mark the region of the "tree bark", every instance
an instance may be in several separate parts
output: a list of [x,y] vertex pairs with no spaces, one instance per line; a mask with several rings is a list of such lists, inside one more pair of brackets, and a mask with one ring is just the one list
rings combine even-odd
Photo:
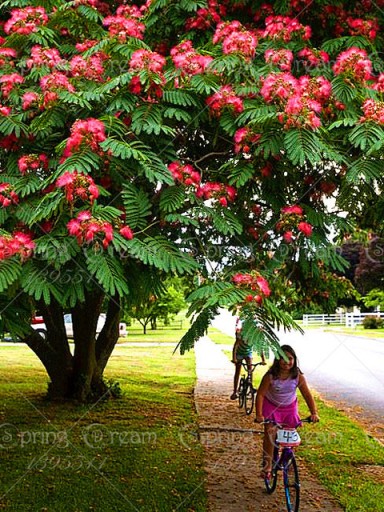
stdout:
[[72,396],[81,401],[88,401],[92,396],[92,383],[97,370],[96,347],[96,331],[98,319],[101,311],[104,295],[94,290],[92,293],[88,293],[84,303],[79,303],[72,311],[73,332],[75,348],[74,352],[73,363]]
[[38,305],[43,316],[47,331],[47,337],[45,340],[37,331],[32,331],[30,335],[24,340],[37,356],[45,367],[51,381],[49,385],[48,394],[49,398],[58,399],[65,398],[70,395],[71,379],[73,368],[73,357],[70,350],[64,324],[63,311],[61,307],[54,299],[49,306],[42,303]]

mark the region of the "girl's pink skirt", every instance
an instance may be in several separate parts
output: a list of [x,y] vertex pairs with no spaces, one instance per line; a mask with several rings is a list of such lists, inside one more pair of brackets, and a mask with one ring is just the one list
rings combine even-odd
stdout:
[[301,424],[300,418],[298,412],[298,403],[297,399],[292,403],[288,405],[282,405],[278,406],[269,401],[265,396],[264,398],[262,412],[265,419],[273,420],[275,422],[282,425],[295,428],[297,426]]

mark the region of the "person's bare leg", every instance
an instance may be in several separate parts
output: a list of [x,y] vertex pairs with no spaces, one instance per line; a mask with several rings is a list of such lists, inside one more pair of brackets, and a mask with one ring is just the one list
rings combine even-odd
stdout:
[[268,472],[271,472],[272,468],[272,460],[275,440],[276,432],[276,427],[271,424],[265,424],[264,427],[263,451],[263,468],[262,466],[263,475]]
[[241,368],[241,362],[236,362],[235,367],[235,371],[233,385],[234,383],[233,394],[231,395],[231,399],[236,399],[237,397],[237,392],[240,374]]

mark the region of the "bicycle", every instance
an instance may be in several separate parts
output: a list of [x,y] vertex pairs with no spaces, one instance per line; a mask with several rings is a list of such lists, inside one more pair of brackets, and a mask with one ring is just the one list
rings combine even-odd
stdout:
[[[279,470],[282,471],[287,510],[289,512],[298,512],[300,503],[300,484],[298,468],[294,452],[294,448],[298,446],[301,442],[299,434],[295,428],[289,428],[278,424],[270,420],[265,420],[263,424],[271,423],[277,426],[277,430],[272,462],[272,470],[270,474],[266,474],[264,479],[267,492],[271,494],[275,491],[277,483],[277,475]],[[300,421],[310,423],[312,419],[308,418]]]
[[252,380],[252,375],[256,367],[263,364],[263,362],[253,363],[248,368],[248,364],[242,360],[242,365],[247,374],[241,376],[239,383],[237,394],[238,394],[239,407],[241,408],[244,406],[246,414],[249,415],[252,413],[254,406],[257,389],[253,387]]

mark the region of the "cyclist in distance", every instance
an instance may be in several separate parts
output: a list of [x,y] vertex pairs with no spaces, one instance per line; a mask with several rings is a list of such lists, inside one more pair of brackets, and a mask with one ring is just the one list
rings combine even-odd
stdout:
[[[276,357],[271,367],[263,377],[256,398],[256,422],[262,422],[265,420],[270,420],[278,424],[294,428],[300,424],[300,419],[298,411],[298,403],[296,394],[296,390],[299,389],[311,413],[310,417],[312,422],[318,422],[319,418],[315,402],[303,373],[299,370],[296,353],[290,345],[284,345],[280,347],[286,355],[286,359]],[[263,461],[262,476],[264,476],[272,471],[272,459],[276,430],[276,426],[271,423],[265,423],[264,428],[263,455]]]
[[[234,383],[233,392],[229,399],[236,400],[238,397],[237,392],[239,381],[240,374],[242,366],[242,361],[245,360],[249,371],[252,372],[252,347],[246,343],[242,336],[241,332],[242,326],[242,321],[238,315],[236,319],[235,336],[235,342],[233,346],[232,355],[232,361],[235,365],[235,371],[233,385]],[[263,364],[266,364],[264,356],[262,353],[261,358]]]

